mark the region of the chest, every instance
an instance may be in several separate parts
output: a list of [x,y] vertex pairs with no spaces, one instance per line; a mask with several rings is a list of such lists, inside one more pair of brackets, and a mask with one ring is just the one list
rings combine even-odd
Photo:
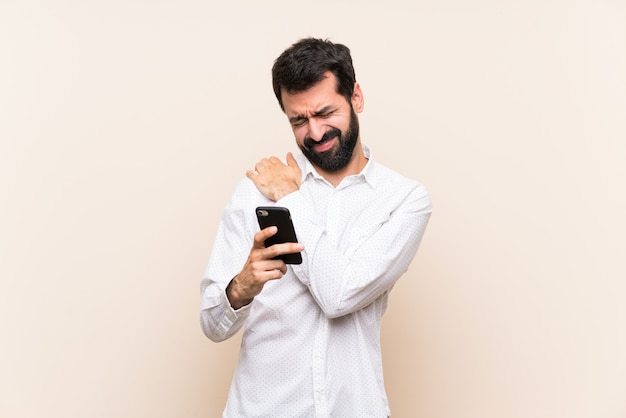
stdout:
[[356,245],[365,238],[375,233],[392,215],[399,203],[397,196],[393,196],[380,190],[374,189],[366,183],[362,183],[343,188],[325,187],[313,184],[303,187],[303,191],[307,196],[309,203],[315,212],[315,221],[324,231],[328,238],[335,242],[339,250],[345,250]]

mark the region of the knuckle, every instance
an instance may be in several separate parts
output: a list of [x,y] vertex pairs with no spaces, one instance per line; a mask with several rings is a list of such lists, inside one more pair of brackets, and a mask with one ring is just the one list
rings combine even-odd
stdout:
[[265,249],[265,253],[266,259],[272,259],[278,255],[279,255],[279,253],[275,247],[276,246],[272,246]]

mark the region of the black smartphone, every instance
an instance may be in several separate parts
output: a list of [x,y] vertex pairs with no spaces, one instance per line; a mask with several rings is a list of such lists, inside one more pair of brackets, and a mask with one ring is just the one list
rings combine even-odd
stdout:
[[[256,207],[256,214],[260,228],[264,229],[270,226],[277,226],[278,230],[276,234],[265,241],[266,247],[279,243],[290,242],[298,242],[297,239],[294,226],[292,222],[290,213],[288,209],[284,207],[264,206]],[[295,253],[280,255],[275,258],[281,259],[287,264],[301,264],[302,260],[301,253]]]

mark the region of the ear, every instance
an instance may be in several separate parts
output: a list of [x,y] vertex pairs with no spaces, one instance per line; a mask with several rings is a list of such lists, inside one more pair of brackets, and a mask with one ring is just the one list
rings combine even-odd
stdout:
[[364,105],[364,99],[362,91],[359,84],[355,82],[354,89],[351,101],[352,103],[353,108],[356,113],[360,113],[363,111]]

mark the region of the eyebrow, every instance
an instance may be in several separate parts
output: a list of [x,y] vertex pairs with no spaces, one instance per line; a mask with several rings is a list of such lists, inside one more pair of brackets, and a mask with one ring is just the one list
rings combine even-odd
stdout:
[[[326,114],[331,111],[332,111],[333,107],[330,105],[326,105],[319,110],[314,113],[313,113],[311,117],[315,117]],[[289,118],[290,123],[295,123],[309,118],[304,115],[300,114]]]

